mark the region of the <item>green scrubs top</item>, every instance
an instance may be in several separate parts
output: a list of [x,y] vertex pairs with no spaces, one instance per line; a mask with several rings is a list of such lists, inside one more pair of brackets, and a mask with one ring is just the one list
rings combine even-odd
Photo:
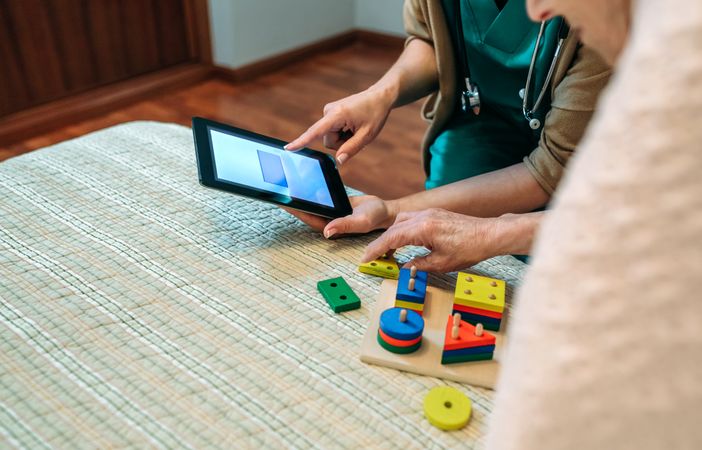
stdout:
[[[522,113],[522,101],[518,92],[525,87],[526,79],[540,24],[532,22],[528,17],[524,0],[509,0],[501,11],[494,0],[459,0],[467,58],[472,81],[478,85],[481,101],[481,110],[479,116],[461,111],[459,101],[454,116],[429,148],[429,173],[426,183],[428,189],[506,167],[520,162],[538,146],[541,130],[532,130]],[[527,106],[532,107],[543,86],[555,52],[561,18],[547,22],[539,47]],[[455,0],[442,0],[452,38],[457,43]],[[549,88],[538,112],[534,116],[542,122],[550,106]],[[459,90],[463,87],[463,74],[458,72]],[[461,60],[456,54],[456,62]]]

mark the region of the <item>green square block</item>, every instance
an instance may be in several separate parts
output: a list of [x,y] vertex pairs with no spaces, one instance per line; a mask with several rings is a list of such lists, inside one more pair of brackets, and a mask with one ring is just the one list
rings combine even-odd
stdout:
[[466,362],[471,362],[489,360],[493,360],[493,353],[483,353],[479,354],[465,355],[458,356],[446,357],[442,356],[441,364],[450,364]]
[[317,288],[326,300],[332,310],[336,313],[352,310],[360,308],[361,304],[359,297],[353,291],[347,283],[341,276],[333,279],[324,280],[317,283]]

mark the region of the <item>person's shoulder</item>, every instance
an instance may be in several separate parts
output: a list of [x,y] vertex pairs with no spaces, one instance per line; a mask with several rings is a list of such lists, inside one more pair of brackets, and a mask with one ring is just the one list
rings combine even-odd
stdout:
[[591,46],[584,45],[577,33],[571,30],[563,42],[558,64],[556,68],[556,75],[560,73],[561,77],[555,76],[559,80],[578,73],[593,74],[604,74],[608,77],[611,72],[611,68],[599,54]]
[[432,44],[434,34],[433,23],[436,16],[434,8],[441,7],[440,0],[404,0],[403,15],[404,28],[410,39],[415,38],[419,38]]
[[578,36],[571,32],[564,42],[561,55],[554,73],[552,106],[578,111],[592,111],[600,92],[605,88],[612,74],[611,68],[605,61],[592,47],[585,45],[580,41]]
[[600,54],[591,47],[578,41],[577,43],[576,52],[574,63],[579,63],[581,69],[591,73],[611,74],[611,66],[604,60]]

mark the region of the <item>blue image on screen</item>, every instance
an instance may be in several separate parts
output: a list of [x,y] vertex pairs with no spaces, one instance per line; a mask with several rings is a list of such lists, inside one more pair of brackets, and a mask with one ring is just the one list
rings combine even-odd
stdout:
[[286,179],[281,159],[278,155],[262,151],[263,150],[257,150],[258,158],[264,181],[284,187],[288,187],[287,179]]
[[215,177],[221,181],[231,182],[282,195],[330,207],[334,206],[319,161],[301,154],[290,152],[268,145],[248,140],[216,130],[210,129],[210,134],[215,165]]

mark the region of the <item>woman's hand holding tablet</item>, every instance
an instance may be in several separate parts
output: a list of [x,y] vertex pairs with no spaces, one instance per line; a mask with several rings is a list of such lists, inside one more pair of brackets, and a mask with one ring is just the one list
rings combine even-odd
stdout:
[[199,178],[201,185],[272,203],[318,216],[333,218],[346,216],[352,213],[351,206],[333,159],[325,154],[307,149],[292,153],[282,149],[286,142],[194,116],[192,121]]
[[287,211],[314,229],[323,233],[325,237],[329,239],[352,235],[361,234],[383,229],[390,227],[395,219],[396,212],[392,211],[395,204],[391,201],[385,201],[375,196],[366,195],[350,197],[350,202],[354,210],[351,215],[331,220],[294,210]]

